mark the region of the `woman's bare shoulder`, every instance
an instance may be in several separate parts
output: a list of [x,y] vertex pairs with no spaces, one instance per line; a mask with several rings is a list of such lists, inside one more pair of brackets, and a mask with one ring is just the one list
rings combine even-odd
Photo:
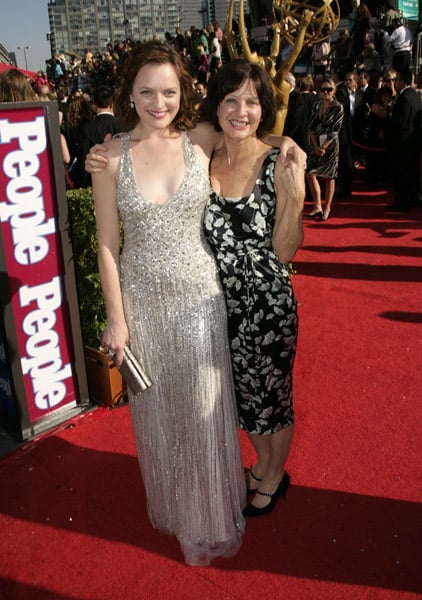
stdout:
[[108,141],[104,144],[107,148],[108,152],[107,156],[110,158],[113,158],[117,156],[120,156],[121,152],[122,139],[123,135],[119,135],[112,138],[112,139]]

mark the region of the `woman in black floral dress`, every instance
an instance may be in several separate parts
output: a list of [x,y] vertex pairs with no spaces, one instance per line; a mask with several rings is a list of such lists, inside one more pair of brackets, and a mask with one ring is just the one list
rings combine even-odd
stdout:
[[207,238],[214,251],[227,303],[231,351],[240,424],[247,432],[257,454],[257,462],[248,473],[248,488],[255,493],[245,511],[246,516],[262,515],[270,511],[279,497],[285,495],[290,479],[284,468],[293,435],[292,374],[297,335],[297,310],[289,273],[285,266],[293,257],[303,239],[302,218],[304,195],[304,170],[291,163],[283,167],[277,161],[278,149],[270,149],[260,138],[274,126],[275,106],[269,77],[262,68],[240,59],[226,64],[211,81],[202,116],[224,133],[224,145],[213,154],[211,165],[211,181],[213,189],[206,211],[204,223]]

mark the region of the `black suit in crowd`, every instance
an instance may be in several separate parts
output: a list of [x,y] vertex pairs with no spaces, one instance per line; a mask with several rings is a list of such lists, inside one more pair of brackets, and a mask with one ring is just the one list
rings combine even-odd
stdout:
[[339,134],[339,166],[336,190],[336,195],[343,197],[347,197],[351,196],[352,190],[353,169],[352,148],[352,123],[350,111],[350,101],[347,87],[342,82],[336,85],[336,99],[343,105],[344,111],[344,115],[342,125]]
[[291,137],[299,146],[302,135],[301,131],[302,129],[303,115],[304,103],[302,94],[293,88],[289,95],[289,100],[283,134]]
[[355,89],[355,107],[354,114],[352,117],[352,130],[353,140],[358,142],[361,144],[365,143],[365,132],[367,117],[367,108],[364,99],[364,92],[360,89]]
[[352,136],[353,140],[357,145],[352,146],[352,159],[360,163],[366,161],[365,149],[363,148],[367,146],[368,134],[368,121],[369,113],[368,106],[365,101],[365,94],[362,89],[359,88],[355,90],[355,105],[354,114],[351,119],[352,121]]
[[417,203],[420,183],[421,156],[422,146],[422,99],[418,92],[412,87],[407,87],[399,93],[394,105],[388,133],[388,143],[392,157],[394,192],[394,200],[393,209],[407,211],[413,203]]
[[303,103],[301,128],[299,140],[295,140],[302,149],[308,154],[312,151],[312,145],[310,141],[310,123],[312,111],[313,104],[318,100],[318,96],[314,93],[302,92],[302,101]]
[[91,175],[85,171],[85,159],[91,147],[98,143],[103,143],[106,135],[109,134],[114,135],[128,130],[126,127],[114,117],[111,113],[104,112],[99,114],[92,120],[82,125],[79,135],[79,142],[77,154],[77,162],[74,170],[72,170],[72,179],[74,180],[75,188],[82,188],[91,186]]

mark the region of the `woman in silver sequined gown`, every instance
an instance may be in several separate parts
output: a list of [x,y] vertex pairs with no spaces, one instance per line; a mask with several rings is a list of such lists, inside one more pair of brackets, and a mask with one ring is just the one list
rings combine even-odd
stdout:
[[125,244],[121,259],[121,277],[125,311],[133,350],[143,361],[153,380],[153,387],[140,398],[131,398],[131,410],[151,521],[159,530],[177,535],[189,563],[207,564],[212,556],[234,552],[239,548],[244,524],[240,513],[245,501],[245,482],[240,460],[237,424],[233,394],[224,299],[213,259],[200,228],[209,191],[208,177],[196,157],[187,133],[184,138],[186,170],[182,185],[173,197],[162,206],[154,206],[137,191],[131,162],[129,137],[122,138],[122,156],[119,177],[118,201],[125,232]]
[[[243,510],[246,499],[244,474],[240,454],[224,299],[213,257],[202,231],[204,208],[210,192],[207,168],[211,148],[197,149],[195,133],[182,133],[179,128],[189,126],[189,119],[183,117],[184,97],[188,93],[179,57],[162,44],[148,43],[131,52],[125,63],[125,80],[115,103],[125,104],[134,125],[133,131],[109,142],[109,163],[104,172],[93,176],[99,247],[99,263],[108,319],[102,342],[105,349],[115,352],[120,362],[124,345],[129,342],[153,381],[153,386],[141,396],[129,395],[133,427],[147,498],[149,516],[155,528],[178,537],[188,565],[207,565],[215,556],[232,556],[240,547],[244,524]],[[119,212],[124,226],[124,248],[119,258]]]

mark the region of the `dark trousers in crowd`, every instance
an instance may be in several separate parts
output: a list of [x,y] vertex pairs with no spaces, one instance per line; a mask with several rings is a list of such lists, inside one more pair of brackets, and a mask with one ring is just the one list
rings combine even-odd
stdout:
[[403,50],[405,51],[399,51],[394,53],[392,60],[393,69],[399,72],[409,71],[411,63],[411,51]]
[[353,168],[353,164],[351,144],[347,143],[340,143],[339,150],[339,158],[338,177],[336,183],[336,189],[335,193],[336,197],[347,198],[351,196],[352,192]]
[[421,167],[421,156],[417,151],[410,153],[403,151],[399,154],[398,152],[394,153],[393,164],[394,173],[393,177],[394,193],[393,210],[402,211],[408,211],[411,206],[418,203],[418,196],[420,189]]

